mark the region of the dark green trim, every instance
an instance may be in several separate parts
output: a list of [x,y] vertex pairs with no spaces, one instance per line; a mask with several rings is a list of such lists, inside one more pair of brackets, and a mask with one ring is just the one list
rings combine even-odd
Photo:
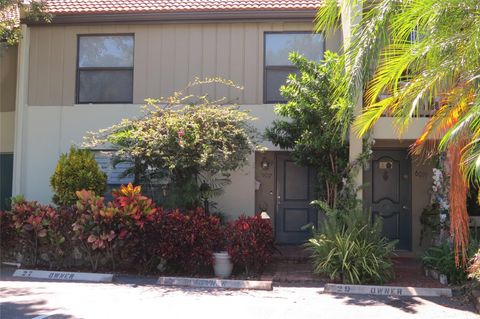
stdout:
[[12,189],[13,167],[13,153],[0,153],[0,210],[6,209],[7,200],[12,196]]

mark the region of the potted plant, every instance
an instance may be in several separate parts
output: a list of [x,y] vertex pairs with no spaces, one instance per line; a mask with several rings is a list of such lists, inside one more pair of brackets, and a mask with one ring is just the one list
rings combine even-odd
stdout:
[[231,276],[233,268],[233,264],[231,260],[231,256],[229,254],[226,250],[226,241],[223,230],[221,233],[221,238],[219,238],[217,246],[213,255],[213,264],[215,276],[223,279]]

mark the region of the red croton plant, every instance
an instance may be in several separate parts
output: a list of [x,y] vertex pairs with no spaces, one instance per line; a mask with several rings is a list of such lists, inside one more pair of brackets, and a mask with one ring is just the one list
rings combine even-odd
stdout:
[[271,261],[274,247],[274,239],[272,227],[270,220],[261,218],[260,214],[252,217],[242,216],[238,219],[228,224],[225,229],[225,234],[227,242],[227,249],[236,267],[244,268],[246,273],[259,272]]
[[73,215],[71,210],[67,208],[57,208],[47,205],[42,205],[35,201],[25,201],[24,197],[19,196],[12,200],[11,212],[0,212],[2,240],[2,250],[12,252],[16,258],[20,257],[23,263],[35,266],[40,264],[50,266],[54,265],[61,266],[70,248],[70,241],[71,225],[73,221]]
[[158,222],[154,224],[155,230],[158,235],[158,241],[153,244],[156,248],[156,253],[174,269],[182,272],[199,273],[211,270],[214,247],[221,238],[221,227],[219,217],[208,215],[202,208],[198,208],[184,213],[179,210],[175,210],[168,212],[163,212],[159,216]]
[[[258,271],[270,260],[273,246],[273,233],[270,223],[258,217],[243,217],[223,227],[219,218],[208,214],[201,208],[184,211],[178,209],[166,211],[159,207],[149,198],[142,195],[140,187],[129,184],[113,192],[113,201],[108,201],[90,191],[84,190],[76,192],[78,200],[74,207],[56,207],[40,205],[36,202],[28,202],[22,199],[14,202],[10,212],[0,212],[2,248],[10,249],[15,248],[12,256],[19,253],[28,256],[24,264],[37,265],[38,256],[47,254],[50,261],[49,268],[60,268],[72,266],[86,266],[92,270],[106,269],[149,272],[159,269],[190,274],[207,273],[212,271],[213,252],[219,249],[220,244],[224,243],[237,266],[249,272]],[[76,258],[74,251],[80,252]]]
[[90,191],[82,190],[76,192],[78,199],[79,199],[76,206],[78,214],[77,220],[73,225],[76,240],[80,241],[85,252],[89,258],[92,268],[97,269],[101,254],[96,250],[107,250],[113,267],[115,267],[118,259],[124,260],[135,255],[134,249],[139,243],[137,242],[143,238],[142,233],[146,224],[153,222],[158,211],[152,200],[142,195],[140,186],[129,185],[122,185],[120,189],[112,193],[114,200],[110,202],[105,202],[104,197],[98,196]]

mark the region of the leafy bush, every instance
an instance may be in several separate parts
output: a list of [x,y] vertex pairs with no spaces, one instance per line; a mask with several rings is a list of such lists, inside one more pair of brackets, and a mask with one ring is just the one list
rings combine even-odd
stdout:
[[118,210],[119,224],[122,226],[117,239],[119,242],[117,252],[120,266],[125,267],[131,267],[133,264],[138,269],[144,272],[152,268],[155,257],[153,252],[150,247],[158,236],[151,232],[152,225],[157,222],[158,215],[163,213],[162,208],[157,208],[153,200],[141,194],[141,187],[129,184],[126,186],[121,186],[121,189],[112,191],[113,200],[113,204]]
[[159,235],[158,242],[152,244],[156,246],[158,255],[169,265],[171,269],[177,269],[181,271],[195,274],[211,270],[214,248],[221,237],[221,226],[219,217],[207,215],[201,207],[184,213],[179,210],[175,210],[161,214],[159,222],[155,226],[155,230]]
[[[144,109],[145,117],[133,120],[124,120],[118,124],[87,137],[90,146],[105,144],[113,145],[117,150],[117,161],[130,162],[134,167],[126,173],[133,173],[136,182],[148,184],[148,180],[153,176],[166,182],[166,198],[161,198],[165,208],[194,208],[202,204],[207,199],[219,192],[212,192],[213,188],[211,184],[201,189],[202,184],[207,184],[213,177],[219,177],[224,180],[228,178],[229,172],[240,168],[247,163],[249,155],[253,152],[258,141],[258,133],[251,123],[254,118],[234,105],[223,105],[218,101],[211,102],[204,96],[196,96],[184,95],[184,92],[176,92],[173,96],[158,100],[149,99]],[[231,82],[218,79],[208,79],[204,81],[197,80],[189,86],[218,82],[233,86]]]
[[73,226],[75,237],[82,251],[87,256],[93,270],[97,270],[100,262],[105,263],[105,258],[109,259],[114,270],[119,260],[134,263],[142,259],[147,262],[145,246],[141,244],[145,241],[145,225],[153,222],[158,211],[151,199],[141,195],[141,188],[129,184],[112,193],[114,200],[106,203],[103,197],[97,196],[91,191],[77,191],[78,200],[77,205],[78,216]]
[[327,275],[333,280],[339,280],[343,283],[356,284],[383,283],[393,278],[393,265],[391,259],[396,242],[390,242],[381,235],[382,224],[378,219],[373,224],[369,215],[359,209],[350,212],[329,211],[319,230],[314,232],[313,236],[306,245],[311,252],[311,256],[316,273]]
[[9,255],[12,251],[12,247],[14,247],[16,240],[15,229],[12,222],[12,213],[5,211],[0,211],[0,260],[9,260],[14,257]]
[[250,217],[242,216],[236,220],[227,224],[225,228],[225,236],[227,244],[227,250],[232,259],[235,267],[243,268],[247,274],[254,272],[261,272],[266,265],[270,262],[274,249],[274,238],[272,226],[270,220],[262,219],[260,215]]
[[10,212],[3,213],[5,219],[11,221],[10,227],[7,226],[7,232],[15,229],[15,241],[10,243],[14,245],[13,254],[17,257],[21,256],[23,264],[35,267],[40,264],[49,266],[50,268],[64,266],[68,260],[67,258],[71,248],[71,225],[73,221],[73,215],[71,210],[65,208],[61,209],[56,209],[51,206],[41,205],[34,201],[30,202],[25,201],[22,197],[17,197],[12,202],[12,208]]
[[116,247],[114,239],[120,234],[116,226],[118,210],[111,202],[105,203],[104,198],[96,195],[91,191],[82,190],[77,192],[78,199],[76,207],[78,215],[73,227],[75,243],[84,257],[88,260],[93,271],[97,271],[100,262],[107,262],[101,258],[108,255],[114,269],[114,251]]
[[286,85],[281,87],[280,92],[287,102],[276,105],[275,112],[280,116],[266,131],[265,135],[274,144],[283,149],[291,150],[292,157],[298,165],[312,167],[317,173],[316,187],[320,190],[320,198],[332,207],[342,203],[337,197],[343,178],[347,178],[348,163],[348,149],[340,131],[346,131],[349,125],[339,125],[338,120],[338,105],[334,104],[332,92],[336,91],[342,75],[338,71],[337,65],[340,61],[338,54],[327,51],[325,55],[325,60],[321,62],[311,61],[295,52],[290,54],[289,59],[298,69],[300,74],[290,74]]
[[[425,267],[436,270],[442,274],[447,276],[449,283],[456,284],[461,284],[466,282],[469,273],[475,273],[475,269],[474,262],[469,268],[466,266],[457,267],[455,261],[455,254],[453,248],[453,244],[448,241],[444,241],[440,246],[435,246],[431,247],[425,251],[422,261]],[[478,249],[478,241],[472,240],[467,250],[468,258],[474,258],[476,250]]]
[[478,249],[476,253],[470,260],[470,264],[467,270],[468,270],[468,277],[477,281],[480,282],[480,249]]
[[56,207],[41,205],[36,202],[28,202],[20,197],[12,201],[12,210],[0,213],[2,248],[2,254],[10,258],[21,255],[23,264],[30,266],[48,266],[52,268],[62,268],[72,266],[89,267],[93,272],[102,269],[151,271],[168,269],[172,271],[193,274],[212,272],[213,253],[223,243],[229,243],[227,247],[236,263],[248,271],[258,271],[270,260],[273,248],[273,232],[269,221],[263,220],[259,217],[243,217],[231,223],[224,229],[218,216],[208,215],[202,207],[184,212],[178,209],[167,211],[157,207],[150,198],[142,195],[140,187],[129,184],[113,192],[113,201],[108,201],[91,191],[81,190],[76,192],[78,200],[75,206]]
[[94,158],[93,153],[88,150],[82,149],[76,149],[72,147],[68,154],[62,154],[55,169],[54,173],[50,180],[51,186],[54,192],[53,202],[59,205],[71,205],[75,203],[77,199],[76,192],[83,189],[89,190],[102,195],[106,189],[106,174],[101,171],[98,164]]

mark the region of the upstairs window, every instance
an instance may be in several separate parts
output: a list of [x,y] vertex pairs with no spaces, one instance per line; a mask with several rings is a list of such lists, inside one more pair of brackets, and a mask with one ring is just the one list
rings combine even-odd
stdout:
[[297,68],[288,60],[289,53],[296,51],[311,60],[319,61],[323,58],[324,50],[324,38],[322,34],[314,34],[307,32],[296,32],[280,33],[276,32],[274,33],[265,33],[264,84],[264,103],[278,103],[285,102],[279,91],[280,87],[285,84],[288,74],[298,72]]
[[80,104],[97,103],[133,103],[133,71],[134,39],[134,35],[83,35],[78,37],[77,81],[76,94],[76,103]]

